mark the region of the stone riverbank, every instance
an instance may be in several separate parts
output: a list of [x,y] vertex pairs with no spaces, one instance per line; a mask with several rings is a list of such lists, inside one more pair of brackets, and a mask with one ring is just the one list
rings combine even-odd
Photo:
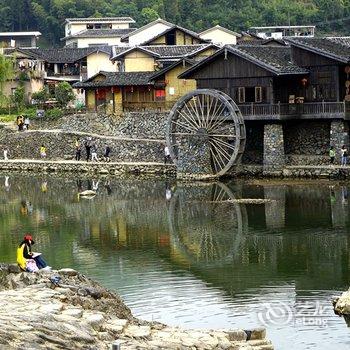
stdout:
[[[158,323],[142,321],[133,317],[129,309],[118,296],[85,276],[72,269],[64,269],[56,271],[42,271],[33,274],[20,271],[17,265],[0,264],[0,348],[8,350],[17,349],[35,350],[40,349],[84,349],[88,350],[111,349],[113,343],[118,342],[121,350],[128,349],[214,349],[249,350],[272,350],[273,346],[266,338],[266,333],[264,329],[244,330],[240,329],[228,330],[187,330]],[[51,282],[52,277],[60,277],[57,285]]]
[[6,161],[0,159],[0,170],[8,172],[7,171],[42,173],[80,173],[90,175],[111,175],[116,176],[129,175],[133,175],[165,177],[176,178],[176,167],[172,164],[168,164],[152,162],[121,162],[117,163],[113,162],[105,163],[107,162],[63,161],[36,160],[24,159],[15,159]]

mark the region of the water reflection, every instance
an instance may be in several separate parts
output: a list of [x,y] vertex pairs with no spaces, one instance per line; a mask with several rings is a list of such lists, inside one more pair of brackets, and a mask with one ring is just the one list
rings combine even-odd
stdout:
[[168,212],[169,220],[169,227],[175,249],[179,249],[184,256],[188,259],[191,264],[196,263],[200,265],[204,263],[211,264],[221,260],[230,259],[237,255],[244,231],[247,226],[247,217],[243,214],[245,207],[234,202],[236,198],[228,186],[222,183],[206,184],[200,183],[195,185],[187,185],[178,186],[172,198]]
[[[241,182],[201,184],[166,182],[152,180],[95,178],[95,179],[16,176],[5,174],[0,191],[0,251],[3,261],[14,261],[16,246],[24,232],[31,232],[36,238],[36,243],[54,267],[70,266],[85,272],[108,287],[118,290],[135,313],[140,317],[193,327],[253,327],[259,325],[258,314],[267,302],[273,305],[283,302],[293,309],[306,303],[314,306],[318,301],[328,306],[333,295],[347,288],[350,276],[348,184]],[[338,349],[349,348],[344,321],[328,313],[330,321],[327,328],[311,327],[300,327],[295,324],[269,326],[269,334],[278,349],[289,349],[292,342],[297,349],[331,349],[335,343]],[[98,194],[91,200],[79,200],[77,193],[94,188]],[[236,200],[241,198],[257,198],[269,200],[266,204],[239,204]]]

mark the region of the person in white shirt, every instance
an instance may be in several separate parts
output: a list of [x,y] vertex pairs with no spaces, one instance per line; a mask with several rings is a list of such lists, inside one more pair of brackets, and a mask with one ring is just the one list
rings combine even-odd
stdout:
[[164,153],[164,164],[167,164],[168,160],[170,163],[170,151],[168,146],[166,145],[165,144]]
[[6,147],[3,152],[4,160],[7,161],[8,159],[8,150]]
[[348,155],[348,151],[345,145],[343,145],[341,149],[341,164],[342,166],[346,166],[347,165]]
[[29,131],[30,121],[28,115],[27,117],[26,115],[24,121],[24,125],[27,131],[28,129]]

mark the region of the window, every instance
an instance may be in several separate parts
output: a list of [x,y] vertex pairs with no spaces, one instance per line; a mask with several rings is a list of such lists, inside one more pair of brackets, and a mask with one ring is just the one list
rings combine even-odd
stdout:
[[176,45],[176,36],[175,32],[169,32],[171,33],[167,33],[165,37],[166,41],[166,45]]
[[255,87],[255,102],[259,103],[262,102],[263,98],[262,93],[262,87]]
[[264,99],[264,92],[263,87],[258,86],[260,87],[239,87],[238,90],[238,103],[259,103],[263,101]]
[[238,90],[238,102],[240,103],[244,103],[245,101],[245,88],[243,87],[239,87]]

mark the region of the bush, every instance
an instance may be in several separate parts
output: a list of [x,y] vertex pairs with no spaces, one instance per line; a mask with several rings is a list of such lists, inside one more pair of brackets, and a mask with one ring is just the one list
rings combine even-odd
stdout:
[[63,116],[63,112],[62,110],[57,108],[52,108],[54,109],[47,110],[45,113],[45,117],[43,118],[52,119],[58,119],[62,117]]
[[22,109],[24,107],[25,103],[25,90],[23,86],[18,86],[15,90],[12,96],[12,101],[16,106],[18,111]]
[[73,90],[71,86],[68,82],[60,82],[55,88],[55,97],[60,107],[64,108],[67,107],[68,103],[74,100],[75,96]]
[[32,94],[32,100],[36,101],[39,105],[42,105],[48,100],[50,96],[48,88],[46,86],[39,90],[39,91]]

